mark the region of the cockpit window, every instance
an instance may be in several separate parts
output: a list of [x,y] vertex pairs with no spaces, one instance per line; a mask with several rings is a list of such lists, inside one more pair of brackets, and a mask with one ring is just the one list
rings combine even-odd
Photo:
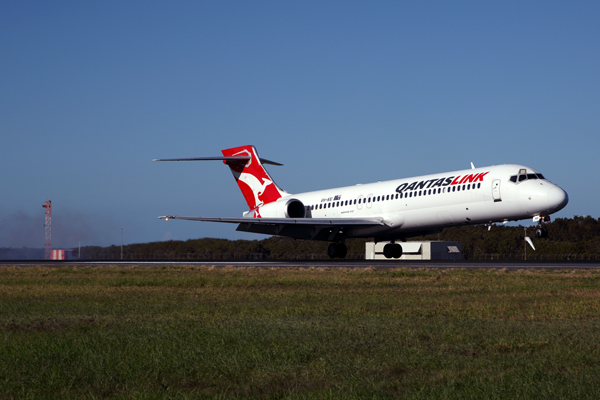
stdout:
[[526,180],[545,179],[543,175],[538,173],[526,173],[526,169],[520,169],[518,174],[510,177],[510,181],[514,183],[521,182]]

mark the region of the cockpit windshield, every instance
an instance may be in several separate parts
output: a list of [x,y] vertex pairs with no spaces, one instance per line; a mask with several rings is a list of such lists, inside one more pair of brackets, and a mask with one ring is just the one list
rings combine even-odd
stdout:
[[510,181],[515,183],[520,182],[527,180],[538,179],[545,179],[543,175],[539,173],[527,173],[526,169],[520,169],[518,174],[510,177]]

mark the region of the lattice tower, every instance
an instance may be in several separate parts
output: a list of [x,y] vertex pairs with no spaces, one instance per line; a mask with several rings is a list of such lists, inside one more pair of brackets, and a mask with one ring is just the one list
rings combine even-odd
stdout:
[[52,248],[51,239],[51,201],[46,199],[46,203],[42,207],[46,208],[45,215],[45,259],[51,259]]

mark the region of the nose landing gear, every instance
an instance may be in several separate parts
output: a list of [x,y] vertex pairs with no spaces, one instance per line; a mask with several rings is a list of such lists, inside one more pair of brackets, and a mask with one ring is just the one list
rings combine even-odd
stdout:
[[548,236],[548,230],[546,226],[550,221],[550,217],[548,216],[540,216],[538,220],[538,224],[535,231],[535,237],[538,238],[547,238]]

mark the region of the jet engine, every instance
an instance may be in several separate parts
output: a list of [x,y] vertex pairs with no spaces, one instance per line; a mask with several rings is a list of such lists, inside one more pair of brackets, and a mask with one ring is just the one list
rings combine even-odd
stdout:
[[[258,213],[260,217],[269,218],[305,218],[307,214],[306,208],[300,200],[296,199],[282,199],[277,201],[263,205],[258,208]],[[256,212],[252,215],[256,216]]]

